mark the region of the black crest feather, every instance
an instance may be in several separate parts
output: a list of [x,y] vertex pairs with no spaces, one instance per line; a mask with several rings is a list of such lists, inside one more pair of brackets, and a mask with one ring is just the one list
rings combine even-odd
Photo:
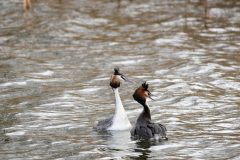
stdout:
[[146,90],[148,90],[148,85],[145,81],[142,85],[142,87]]
[[119,69],[120,68],[116,67],[114,69],[114,75],[119,75]]

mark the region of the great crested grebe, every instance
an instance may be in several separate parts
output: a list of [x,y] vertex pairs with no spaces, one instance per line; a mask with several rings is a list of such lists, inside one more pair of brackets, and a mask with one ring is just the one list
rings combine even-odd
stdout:
[[131,128],[131,124],[128,119],[127,115],[123,106],[121,100],[118,90],[118,89],[120,86],[121,80],[128,81],[124,75],[120,73],[118,68],[114,68],[114,73],[111,77],[110,82],[110,86],[111,86],[115,96],[115,111],[114,115],[106,119],[98,121],[97,125],[94,128],[97,130],[126,130]]
[[151,117],[150,110],[146,102],[147,98],[151,98],[151,94],[149,90],[148,89],[148,85],[145,81],[139,88],[137,88],[133,95],[134,100],[135,100],[143,106],[143,110],[141,114],[139,116],[134,127],[132,128],[130,132],[132,137],[135,138],[145,139],[158,138],[166,139],[167,141],[166,132],[167,131],[165,126],[161,124],[151,122]]

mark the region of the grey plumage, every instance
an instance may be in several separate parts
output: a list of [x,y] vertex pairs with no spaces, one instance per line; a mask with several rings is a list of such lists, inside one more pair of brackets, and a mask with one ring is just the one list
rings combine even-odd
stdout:
[[100,131],[106,131],[108,127],[109,128],[112,124],[113,122],[113,116],[112,116],[109,118],[98,121],[97,125],[93,128],[97,130]]
[[140,138],[147,139],[153,138],[157,135],[164,139],[167,139],[166,134],[166,127],[161,124],[154,123],[150,122],[146,123],[139,123],[137,122],[135,126],[131,129],[131,133],[130,131],[132,137],[136,138]]

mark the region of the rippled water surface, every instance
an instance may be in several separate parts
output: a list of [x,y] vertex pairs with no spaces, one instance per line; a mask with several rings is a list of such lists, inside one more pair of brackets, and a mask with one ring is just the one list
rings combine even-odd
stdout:
[[[223,2],[215,0],[208,4],[208,11],[206,16],[203,2],[196,0],[135,0],[131,1],[123,0],[120,5],[115,0],[50,0],[33,1],[33,10],[24,14],[21,0],[0,1],[0,153],[0,159],[105,159],[240,159],[240,8],[240,2],[232,0]],[[124,83],[120,89],[120,95],[130,120],[133,125],[142,108],[131,96],[135,89],[144,81],[150,82],[150,91],[157,96],[156,100],[149,102],[153,121],[161,123],[167,126],[169,140],[164,142],[148,141],[137,141],[130,139],[129,131],[105,133],[98,133],[93,131],[92,127],[96,121],[114,113],[114,97],[109,84],[109,78],[115,66],[119,66],[122,72],[136,83],[132,84]]]

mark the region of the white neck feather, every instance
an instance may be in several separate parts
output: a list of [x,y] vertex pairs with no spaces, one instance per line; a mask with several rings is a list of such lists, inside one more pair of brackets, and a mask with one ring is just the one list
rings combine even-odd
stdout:
[[113,89],[115,97],[115,113],[113,119],[113,123],[111,127],[110,126],[109,130],[125,130],[131,128],[131,125],[127,117],[127,115],[123,106],[121,100],[118,90],[118,88],[114,89]]
[[115,97],[115,114],[118,112],[125,112],[125,111],[122,104],[120,96],[118,90],[118,88],[114,89],[113,89]]

